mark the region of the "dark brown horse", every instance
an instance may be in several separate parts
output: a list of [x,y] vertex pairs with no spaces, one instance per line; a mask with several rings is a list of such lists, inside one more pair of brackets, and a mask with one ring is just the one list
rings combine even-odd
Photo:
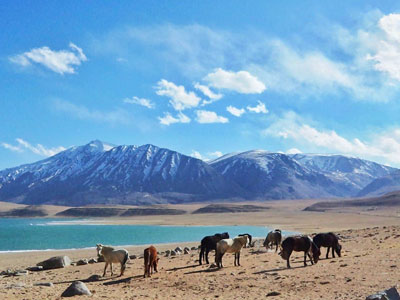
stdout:
[[[315,244],[310,237],[306,236],[292,236],[294,237],[289,237],[284,240],[281,245],[282,246],[282,250],[280,254],[282,258],[287,260],[287,267],[290,268],[289,259],[293,251],[304,251],[304,266],[307,266],[306,261],[306,256],[308,256],[312,264],[317,263],[319,259],[320,254],[320,250]],[[312,258],[311,256],[312,253]]]
[[342,247],[339,243],[339,239],[338,238],[334,233],[330,232],[328,233],[322,233],[318,234],[313,238],[313,242],[320,248],[323,247],[327,247],[328,249],[327,248],[326,258],[328,258],[329,254],[330,248],[332,248],[332,257],[335,258],[335,251],[340,258],[341,256],[341,251]]

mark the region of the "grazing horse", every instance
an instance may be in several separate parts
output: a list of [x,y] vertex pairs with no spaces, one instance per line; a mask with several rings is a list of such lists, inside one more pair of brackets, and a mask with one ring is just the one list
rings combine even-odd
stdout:
[[108,264],[110,264],[111,276],[113,275],[112,263],[120,263],[121,267],[121,271],[120,276],[122,276],[126,268],[126,264],[129,258],[129,256],[128,251],[124,249],[120,249],[116,250],[112,247],[108,246],[105,246],[101,244],[97,244],[96,246],[97,248],[97,252],[98,256],[103,256],[105,261],[105,266],[103,274],[103,278],[105,275]]
[[226,232],[223,233],[218,233],[212,236],[208,236],[204,237],[201,241],[199,259],[199,264],[202,265],[202,260],[205,260],[207,264],[209,264],[208,257],[209,252],[216,249],[217,242],[218,242],[223,239],[228,239],[230,235]]
[[252,247],[252,235],[251,235],[247,233],[243,234],[239,234],[238,236],[247,236],[248,238],[248,245],[245,245],[244,248],[248,247]]
[[217,265],[218,269],[223,267],[222,262],[222,258],[225,253],[233,253],[235,254],[234,263],[235,267],[236,265],[240,266],[240,253],[242,248],[246,245],[248,240],[248,235],[243,235],[245,236],[240,236],[236,237],[233,239],[224,239],[220,240],[217,244],[217,248],[215,257],[215,261]]
[[306,236],[292,236],[294,237],[289,237],[285,239],[282,243],[282,250],[280,254],[282,258],[287,260],[287,267],[290,268],[289,260],[290,256],[293,251],[304,251],[304,266],[307,266],[306,261],[306,256],[308,256],[312,264],[317,263],[319,259],[320,254],[320,250],[315,244],[310,237]]
[[151,277],[154,269],[155,274],[156,273],[158,272],[157,267],[159,258],[157,256],[157,251],[155,247],[154,246],[150,246],[144,250],[144,279],[146,276]]
[[327,247],[328,249],[327,248],[326,258],[328,259],[330,249],[332,246],[332,257],[335,258],[335,251],[340,258],[341,256],[341,251],[342,247],[339,243],[339,239],[338,238],[334,233],[330,232],[328,233],[322,233],[318,234],[313,238],[313,242],[320,248],[323,247]]
[[267,249],[270,248],[271,248],[275,245],[276,245],[276,249],[275,252],[277,252],[279,246],[280,246],[282,238],[282,234],[280,229],[275,229],[274,231],[270,231],[267,236],[263,244]]

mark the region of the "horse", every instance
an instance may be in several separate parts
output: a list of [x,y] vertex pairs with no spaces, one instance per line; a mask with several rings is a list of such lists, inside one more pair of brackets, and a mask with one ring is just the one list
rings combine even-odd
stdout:
[[111,276],[113,275],[112,263],[120,263],[121,267],[121,272],[119,276],[122,276],[126,268],[126,264],[129,258],[129,256],[128,251],[124,249],[120,249],[116,250],[112,247],[108,246],[105,246],[101,244],[96,244],[97,250],[98,257],[103,256],[105,261],[105,266],[103,274],[103,278],[105,275],[108,264],[110,264]]
[[270,231],[266,237],[263,244],[267,249],[273,247],[273,245],[276,245],[276,249],[275,252],[277,252],[278,248],[281,243],[282,238],[282,234],[280,229],[275,229],[274,231]]
[[244,248],[248,247],[252,247],[252,235],[251,235],[247,233],[243,234],[239,234],[238,236],[247,236],[248,238],[248,245],[245,245]]
[[280,254],[282,258],[287,260],[287,267],[290,268],[289,259],[292,251],[304,251],[304,266],[307,266],[306,260],[306,256],[308,256],[312,264],[317,263],[320,255],[320,251],[316,244],[312,240],[309,236],[295,236],[291,237],[287,237],[281,244],[282,250]]
[[154,246],[150,246],[144,250],[144,279],[146,276],[151,277],[154,269],[155,274],[156,273],[158,272],[157,267],[159,259],[157,256],[157,251],[155,247]]
[[209,252],[216,249],[217,242],[218,242],[223,239],[228,239],[230,235],[226,232],[223,233],[217,233],[212,236],[208,236],[204,237],[201,241],[199,259],[199,264],[202,265],[202,260],[205,260],[207,264],[209,264],[208,257]]
[[245,236],[239,236],[232,239],[224,239],[220,240],[217,244],[217,248],[215,257],[215,261],[218,268],[222,268],[223,267],[222,262],[222,258],[225,253],[233,253],[235,254],[234,263],[235,267],[236,265],[240,266],[240,253],[242,248],[247,244],[248,240],[248,235],[243,235]]
[[330,249],[332,246],[332,257],[335,258],[335,251],[340,258],[341,256],[341,251],[342,247],[339,243],[339,239],[338,238],[334,233],[330,232],[328,233],[323,233],[317,234],[313,239],[313,241],[319,248],[323,247],[327,247],[326,259],[328,259]]

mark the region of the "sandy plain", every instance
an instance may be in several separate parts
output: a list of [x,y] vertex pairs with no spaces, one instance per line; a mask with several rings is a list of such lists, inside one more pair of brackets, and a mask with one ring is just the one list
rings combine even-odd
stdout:
[[[327,212],[307,212],[302,210],[316,200],[303,200],[301,201],[281,201],[257,203],[252,204],[269,206],[269,210],[251,213],[189,214],[202,205],[198,204],[170,206],[187,210],[188,214],[176,216],[148,216],[120,219],[94,219],[93,222],[120,224],[201,225],[258,225],[278,228],[310,234],[318,232],[334,231],[340,235],[343,248],[342,258],[325,259],[326,249],[322,248],[321,260],[315,265],[303,267],[302,253],[295,253],[291,258],[292,269],[286,269],[286,262],[277,254],[262,247],[262,241],[257,242],[254,248],[242,249],[241,266],[234,267],[232,255],[225,255],[224,260],[224,268],[218,270],[205,265],[199,266],[197,249],[188,254],[172,257],[161,256],[158,273],[151,278],[143,278],[143,259],[130,259],[125,275],[121,277],[107,275],[98,281],[85,283],[94,295],[90,297],[79,295],[79,299],[258,299],[364,299],[369,294],[395,286],[400,289],[400,207],[334,210]],[[60,294],[74,281],[87,279],[94,274],[101,275],[104,267],[104,262],[80,266],[72,266],[62,269],[34,272],[21,276],[0,276],[0,299],[61,299]],[[74,261],[84,258],[96,257],[95,249],[81,249],[44,252],[12,253],[0,253],[0,271],[8,269],[23,269],[55,255],[67,255]],[[180,246],[198,246],[199,241],[191,243],[167,244],[155,245],[160,252]],[[142,255],[145,246],[133,246],[127,248],[130,254]],[[34,283],[52,282],[54,287],[34,286]],[[276,292],[278,296],[266,296],[272,292]],[[210,261],[214,261],[214,256],[211,252]],[[120,266],[114,266],[118,272]]]

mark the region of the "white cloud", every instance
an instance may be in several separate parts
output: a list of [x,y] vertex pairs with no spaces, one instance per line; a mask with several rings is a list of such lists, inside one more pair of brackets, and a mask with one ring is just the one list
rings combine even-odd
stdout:
[[266,88],[264,84],[255,76],[246,71],[233,72],[224,70],[219,68],[212,73],[210,73],[203,79],[208,82],[210,86],[221,89],[226,89],[235,91],[239,93],[248,94],[258,94],[263,92]]
[[400,166],[400,128],[396,128],[391,130],[380,132],[375,135],[371,136],[369,141],[363,141],[358,138],[349,139],[342,136],[333,130],[319,129],[306,123],[303,119],[293,112],[287,112],[283,118],[277,120],[261,133],[266,136],[272,136],[294,141],[312,151],[307,152],[319,151],[321,150],[326,152],[350,155],[394,165]]
[[212,152],[208,152],[206,156],[202,155],[199,151],[193,150],[192,151],[190,155],[191,156],[204,161],[209,161],[209,160],[217,158],[222,156],[223,155],[222,152],[218,151]]
[[155,107],[154,103],[152,103],[149,99],[141,98],[134,96],[131,98],[127,98],[123,100],[124,103],[133,104],[135,104],[147,107],[147,108],[151,109]]
[[125,111],[118,109],[113,110],[104,112],[103,111],[93,110],[81,105],[76,105],[67,101],[57,100],[53,102],[53,104],[55,109],[59,111],[64,112],[78,119],[85,120],[100,122],[104,122],[114,124],[126,124],[130,123],[130,117]]
[[244,108],[240,108],[240,109],[233,106],[229,106],[225,108],[227,109],[226,110],[233,115],[237,117],[239,117],[243,114],[245,113],[245,109]]
[[23,152],[24,150],[28,150],[38,155],[47,157],[52,156],[62,151],[66,150],[66,148],[62,146],[55,147],[51,148],[47,148],[40,144],[38,144],[35,146],[24,140],[20,138],[17,138],[16,141],[17,141],[17,145],[16,146],[5,143],[0,144],[5,148],[12,151],[17,152]]
[[198,159],[202,160],[204,159],[203,157],[198,151],[192,150],[192,153],[189,155],[191,156]]
[[180,111],[189,108],[197,107],[202,99],[193,92],[186,92],[184,86],[178,86],[173,83],[163,79],[158,82],[156,87],[155,87],[157,95],[169,97],[170,98],[169,102],[173,107],[174,109]]
[[384,16],[379,20],[378,25],[382,32],[382,36],[376,37],[374,38],[379,40],[377,43],[373,45],[376,49],[374,55],[367,55],[367,59],[375,62],[374,67],[377,71],[385,72],[392,78],[396,80],[400,81],[400,14],[390,14]]
[[289,148],[286,152],[286,154],[298,154],[302,153],[302,151],[296,148],[291,148],[290,150]]
[[190,123],[191,121],[192,120],[181,112],[180,111],[176,117],[173,117],[170,113],[166,112],[163,117],[158,117],[160,124],[168,126],[171,124],[178,123]]
[[248,106],[247,105],[247,110],[248,110],[255,113],[261,113],[265,114],[269,112],[268,111],[265,106],[265,104],[260,101],[258,101],[258,105],[254,107]]
[[214,112],[213,111],[197,110],[196,113],[197,117],[196,119],[198,123],[227,123],[230,121],[226,118],[221,116],[219,116]]
[[40,64],[53,71],[60,74],[68,73],[72,74],[75,73],[75,67],[81,65],[82,62],[87,61],[87,57],[83,52],[81,48],[70,42],[69,46],[72,50],[59,50],[61,51],[52,50],[46,46],[39,48],[35,48],[21,54],[15,55],[10,57],[9,60],[13,63],[17,64],[23,67],[31,66],[33,63]]
[[217,94],[211,91],[209,87],[204,85],[198,84],[200,83],[196,83],[195,82],[194,87],[199,90],[206,96],[212,100],[203,100],[202,105],[203,106],[214,102],[217,101],[223,97],[223,95],[221,94]]

